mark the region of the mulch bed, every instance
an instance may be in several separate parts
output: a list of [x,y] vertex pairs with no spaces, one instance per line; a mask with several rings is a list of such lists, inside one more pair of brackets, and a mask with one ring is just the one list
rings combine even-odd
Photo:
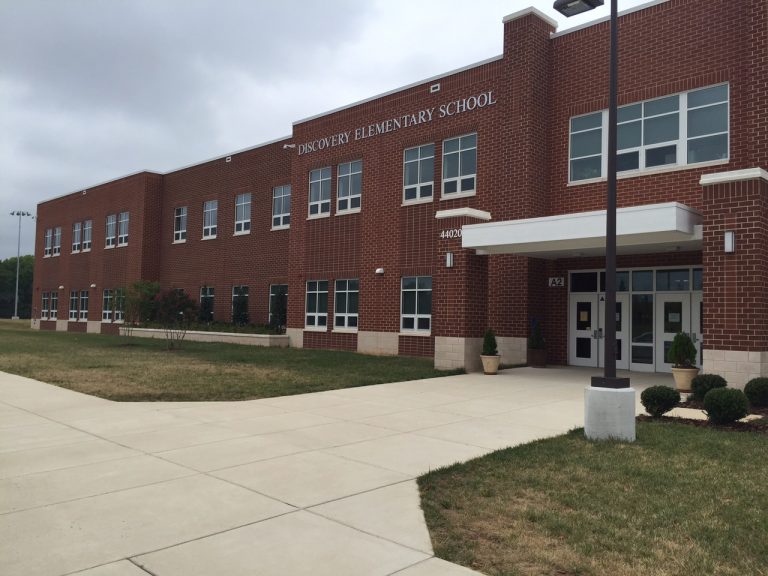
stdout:
[[[710,424],[708,420],[703,420],[684,418],[669,416],[663,416],[659,418],[655,418],[645,415],[639,415],[636,420],[647,422],[671,422],[712,429],[721,430],[759,433],[768,435],[768,421],[764,418],[758,421],[742,422],[736,422],[726,425],[716,425]],[[695,406],[684,405],[679,406],[691,408]]]

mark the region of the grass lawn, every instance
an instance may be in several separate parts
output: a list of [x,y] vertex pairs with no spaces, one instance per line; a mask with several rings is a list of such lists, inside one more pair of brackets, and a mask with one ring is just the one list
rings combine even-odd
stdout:
[[499,451],[482,458],[429,473],[419,479],[423,507],[436,555],[491,575],[578,575],[613,576],[768,575],[768,442],[763,434],[719,431],[671,423],[642,422],[638,424],[638,440],[633,444],[586,442],[582,430],[527,445]]
[[113,400],[124,401],[188,401],[253,399],[441,376],[457,373],[434,370],[432,359],[400,357],[381,357],[334,351],[268,348],[218,343],[184,342],[182,350],[168,351],[164,340],[30,330],[28,321],[0,320],[0,370]]

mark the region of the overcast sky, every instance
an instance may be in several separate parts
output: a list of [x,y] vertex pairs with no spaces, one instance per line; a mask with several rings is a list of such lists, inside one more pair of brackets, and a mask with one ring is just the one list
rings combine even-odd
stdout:
[[[35,211],[38,202],[145,169],[163,172],[289,135],[294,121],[501,54],[503,16],[532,5],[559,21],[561,29],[608,15],[607,7],[567,20],[552,10],[552,0],[278,0],[0,0],[0,259],[16,255],[17,221],[8,214],[12,210]],[[26,218],[22,224],[22,255],[34,251],[34,221]],[[620,10],[640,4],[641,0],[620,0]]]

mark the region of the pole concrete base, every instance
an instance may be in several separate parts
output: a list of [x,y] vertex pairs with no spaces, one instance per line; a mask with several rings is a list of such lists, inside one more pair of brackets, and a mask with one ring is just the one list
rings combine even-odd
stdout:
[[629,442],[635,441],[636,437],[635,415],[636,397],[636,391],[632,388],[601,388],[589,386],[585,390],[585,436],[591,440],[605,440],[612,439]]

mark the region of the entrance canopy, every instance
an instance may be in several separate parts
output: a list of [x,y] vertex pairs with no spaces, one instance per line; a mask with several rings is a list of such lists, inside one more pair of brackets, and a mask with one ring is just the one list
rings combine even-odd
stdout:
[[[558,215],[546,217],[467,225],[462,228],[462,246],[490,254],[513,254],[548,259],[605,255],[606,210]],[[699,212],[683,204],[672,202],[617,209],[617,254],[653,253],[702,250],[702,217]]]

